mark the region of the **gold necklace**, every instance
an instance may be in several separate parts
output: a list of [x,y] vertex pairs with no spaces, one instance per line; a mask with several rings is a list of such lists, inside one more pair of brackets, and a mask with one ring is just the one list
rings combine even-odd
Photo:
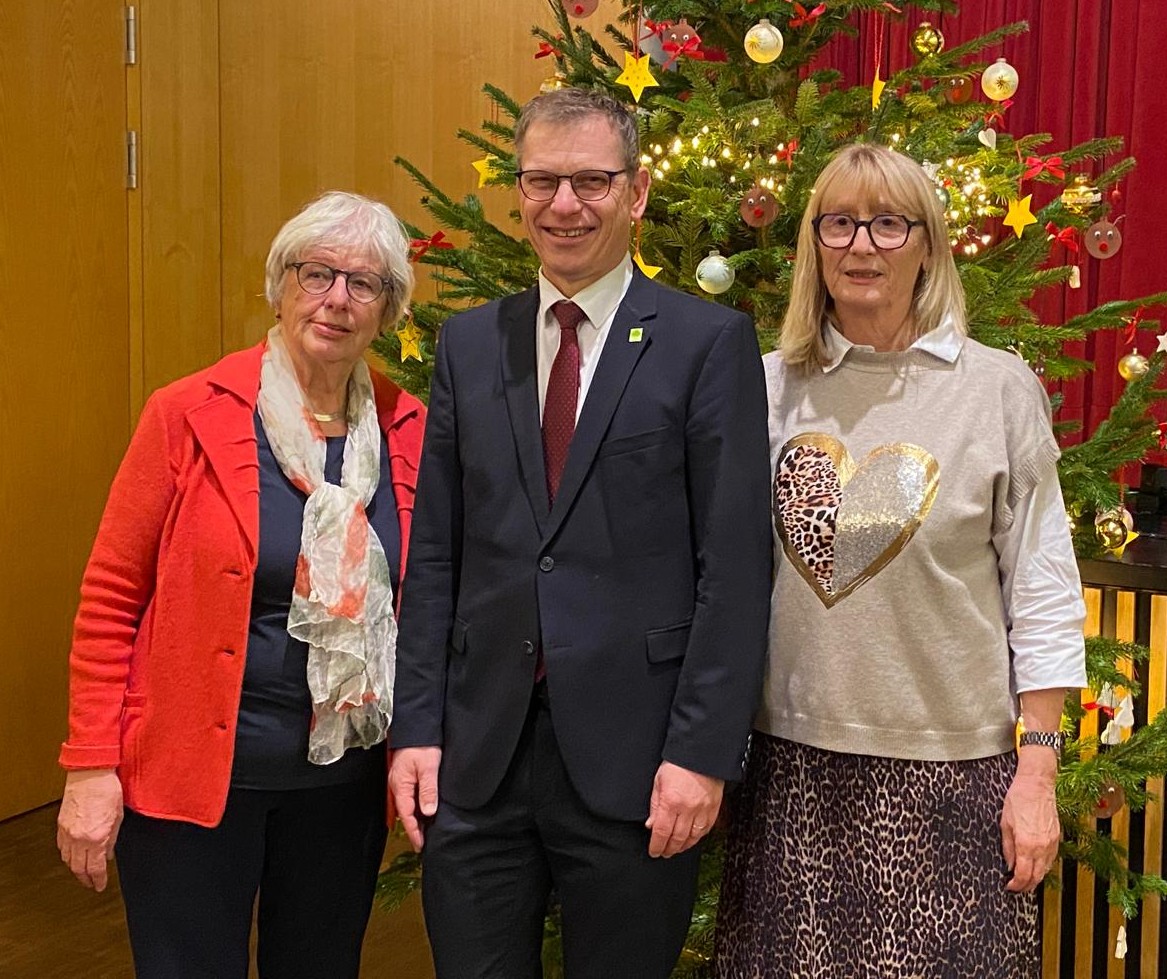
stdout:
[[318,422],[326,423],[339,421],[345,418],[346,412],[342,410],[334,413],[325,413],[311,412],[313,418]]

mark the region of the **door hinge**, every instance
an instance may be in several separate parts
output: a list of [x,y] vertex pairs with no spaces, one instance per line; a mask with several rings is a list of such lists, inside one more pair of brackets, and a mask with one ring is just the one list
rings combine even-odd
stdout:
[[138,185],[138,133],[130,129],[127,133],[127,189],[136,189]]
[[133,65],[137,64],[137,41],[136,6],[125,6],[125,65]]

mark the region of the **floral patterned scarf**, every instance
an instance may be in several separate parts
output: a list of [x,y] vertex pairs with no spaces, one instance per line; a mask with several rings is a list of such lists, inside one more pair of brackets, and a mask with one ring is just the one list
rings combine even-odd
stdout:
[[347,426],[340,485],[325,481],[326,439],[303,398],[279,324],[270,330],[262,363],[258,410],[276,459],[285,476],[308,497],[304,510],[301,540],[287,629],[291,636],[308,644],[307,678],[313,704],[308,761],[322,765],[337,761],[350,746],[370,747],[385,739],[391,715],[397,631],[388,563],[377,534],[371,529],[365,510],[378,485],[383,438],[378,423],[369,369],[363,361],[357,362],[348,383]]

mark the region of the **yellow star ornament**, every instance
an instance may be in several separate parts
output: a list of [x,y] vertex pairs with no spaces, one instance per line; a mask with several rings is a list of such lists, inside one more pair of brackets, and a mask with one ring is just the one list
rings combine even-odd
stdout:
[[497,157],[492,154],[489,154],[481,160],[474,161],[472,165],[479,175],[477,187],[480,188],[486,187],[488,183],[495,175],[495,168],[499,161]]
[[1017,237],[1021,238],[1025,226],[1038,223],[1030,208],[1032,195],[1027,195],[1019,200],[1013,199],[1009,201],[1007,214],[1002,223],[1006,226],[1012,227]]
[[629,87],[637,104],[645,88],[658,86],[657,82],[652,75],[649,66],[651,57],[647,54],[639,58],[630,52],[625,52],[625,63],[623,72],[615,79],[616,83]]
[[638,248],[633,257],[634,261],[644,275],[650,279],[655,278],[657,274],[661,271],[663,267],[651,266],[646,263],[639,249]]
[[421,363],[420,341],[422,333],[411,319],[401,328],[396,331],[401,347],[401,361],[405,362],[411,356]]
[[873,111],[877,109],[882,93],[886,86],[886,82],[882,80],[878,68],[872,83],[872,107]]

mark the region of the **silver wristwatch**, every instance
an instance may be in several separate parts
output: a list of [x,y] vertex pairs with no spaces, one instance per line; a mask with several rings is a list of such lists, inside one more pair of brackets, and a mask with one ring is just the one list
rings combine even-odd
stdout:
[[1032,731],[1026,731],[1021,734],[1018,746],[1039,745],[1052,748],[1060,758],[1065,740],[1065,735],[1060,732]]

